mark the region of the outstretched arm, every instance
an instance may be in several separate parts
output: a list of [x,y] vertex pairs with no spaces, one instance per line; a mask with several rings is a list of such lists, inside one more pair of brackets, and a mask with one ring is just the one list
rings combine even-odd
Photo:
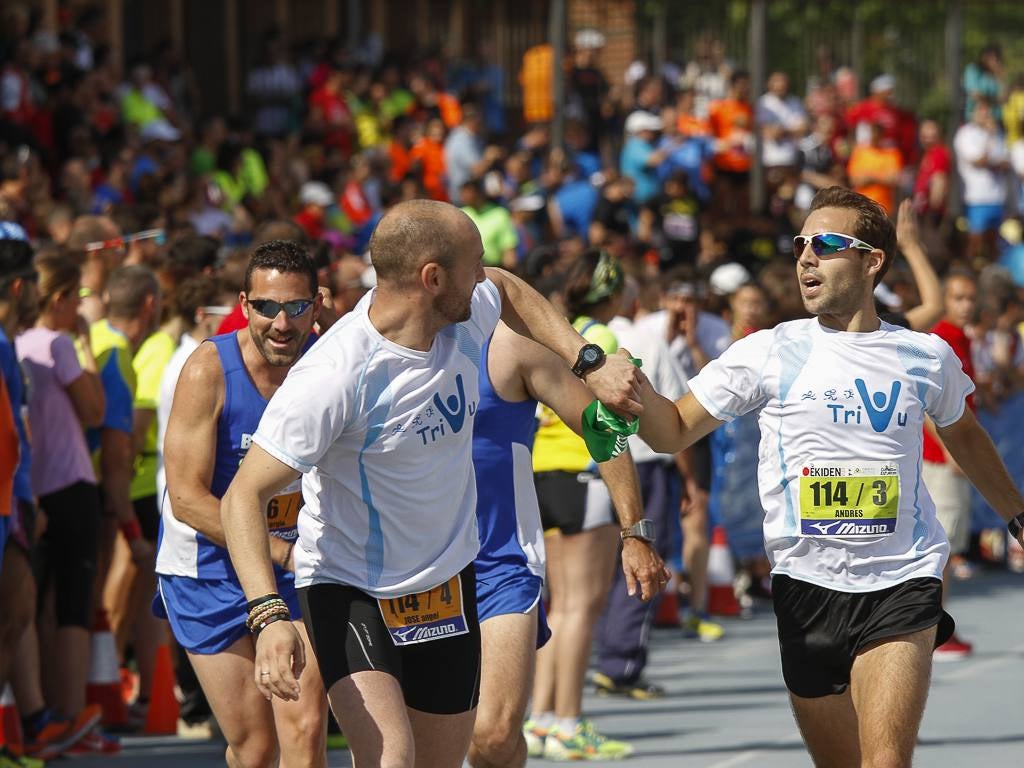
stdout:
[[645,376],[641,386],[641,397],[644,407],[644,418],[640,420],[639,435],[652,449],[660,453],[676,453],[685,449],[724,423],[710,415],[692,393],[688,393],[674,403],[656,392]]
[[[1024,510],[1024,498],[1009,474],[990,437],[977,421],[974,414],[966,408],[960,419],[947,427],[936,427],[944,445],[966,476],[1001,517],[1008,522]],[[1017,538],[1024,546],[1024,532]]]
[[[486,274],[499,290],[502,304],[502,320],[513,330],[538,342],[553,352],[569,367],[575,363],[580,350],[587,342],[544,297],[519,278],[506,271],[495,268],[486,268]],[[623,355],[609,355],[603,365],[587,374],[585,380],[587,385],[603,403],[623,414],[639,416],[643,409],[638,396],[639,372]]]
[[[499,326],[494,339],[516,357],[527,392],[534,398],[546,404],[577,434],[582,434],[581,414],[594,396],[569,370],[555,354],[535,343]],[[631,456],[628,451],[598,466],[607,486],[622,527],[630,527],[644,516],[637,472]],[[641,599],[647,601],[661,591],[669,577],[661,558],[650,544],[631,538],[624,541],[622,555],[622,565],[629,595],[635,595],[639,586]]]

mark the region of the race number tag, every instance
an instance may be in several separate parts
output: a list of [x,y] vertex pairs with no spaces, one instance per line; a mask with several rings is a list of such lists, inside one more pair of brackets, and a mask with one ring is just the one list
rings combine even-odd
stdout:
[[299,512],[303,504],[300,482],[295,482],[286,487],[283,492],[273,498],[268,502],[266,511],[268,524],[268,529],[271,534],[288,539],[294,538],[297,534],[296,528]]
[[443,584],[426,591],[395,598],[377,599],[382,616],[396,646],[403,646],[466,634],[469,630],[463,608],[460,579],[458,573]]
[[890,535],[896,531],[900,488],[898,466],[894,463],[831,462],[810,464],[802,468],[799,480],[800,536],[850,537]]

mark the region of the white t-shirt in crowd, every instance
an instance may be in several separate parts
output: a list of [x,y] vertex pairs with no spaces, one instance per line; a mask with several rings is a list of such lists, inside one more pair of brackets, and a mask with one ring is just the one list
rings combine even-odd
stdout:
[[157,450],[157,495],[158,503],[162,504],[163,496],[166,485],[166,472],[164,464],[163,446],[177,382],[186,361],[199,344],[189,333],[181,335],[180,344],[173,354],[163,372],[161,379],[157,404],[157,414],[158,433],[156,446]]
[[[657,392],[665,397],[674,401],[679,399],[688,392],[685,375],[670,351],[663,335],[643,331],[642,327],[627,318],[617,316],[607,324],[618,340],[620,348],[625,348],[635,357],[642,361],[641,369]],[[671,454],[663,454],[655,452],[637,435],[633,435],[628,438],[630,452],[636,463],[657,460],[671,460]]]
[[711,362],[688,384],[695,397],[716,419],[729,420],[756,409],[760,427],[758,486],[765,513],[764,542],[775,573],[843,592],[877,591],[919,576],[940,578],[948,553],[948,543],[921,477],[923,416],[926,412],[940,428],[956,422],[963,413],[966,395],[975,389],[952,349],[937,336],[913,332],[884,322],[872,334],[830,331],[813,318],[785,323],[739,340],[716,361]]
[[1009,155],[1004,138],[997,133],[991,133],[975,123],[966,123],[957,130],[954,140],[954,149],[957,160],[957,168],[963,182],[964,203],[968,205],[1003,205],[1007,197],[1007,173],[989,168],[976,166],[971,164],[985,156],[990,163],[1009,160]]
[[[698,312],[696,337],[703,352],[709,359],[714,359],[721,355],[732,343],[732,333],[729,324],[720,316],[703,310]],[[688,380],[700,372],[685,336],[676,335],[669,344],[669,348]],[[661,310],[641,318],[637,323],[638,332],[658,334],[663,338],[667,338],[669,315],[666,310]]]
[[430,589],[450,579],[474,559],[479,549],[476,516],[476,491],[472,457],[473,422],[479,399],[478,371],[483,343],[492,334],[500,315],[500,296],[494,283],[485,280],[473,291],[471,320],[443,328],[427,353],[402,347],[381,336],[367,316],[376,291],[371,291],[299,360],[271,400],[252,440],[277,459],[301,472],[304,504],[298,519],[299,542],[294,551],[297,587],[326,582],[351,585],[377,598],[391,598]]

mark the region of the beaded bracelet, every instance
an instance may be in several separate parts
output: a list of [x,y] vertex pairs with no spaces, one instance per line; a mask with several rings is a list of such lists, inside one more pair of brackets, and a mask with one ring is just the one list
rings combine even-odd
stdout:
[[275,600],[264,604],[254,609],[249,614],[246,620],[246,626],[250,628],[257,624],[265,617],[275,613],[290,613],[287,604],[282,600]]
[[282,596],[277,593],[271,593],[247,602],[246,609],[247,613],[251,613],[254,608],[264,603],[274,600],[282,600]]
[[250,631],[255,639],[260,633],[270,624],[280,620],[290,620],[290,613],[287,610],[275,612],[250,627]]

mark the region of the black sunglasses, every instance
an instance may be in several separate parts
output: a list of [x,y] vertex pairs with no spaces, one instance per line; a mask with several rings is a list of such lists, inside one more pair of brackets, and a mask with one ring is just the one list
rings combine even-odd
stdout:
[[247,303],[260,315],[268,319],[275,319],[279,314],[283,310],[288,317],[293,319],[302,316],[313,304],[315,299],[303,299],[281,302],[268,299],[247,299]]

